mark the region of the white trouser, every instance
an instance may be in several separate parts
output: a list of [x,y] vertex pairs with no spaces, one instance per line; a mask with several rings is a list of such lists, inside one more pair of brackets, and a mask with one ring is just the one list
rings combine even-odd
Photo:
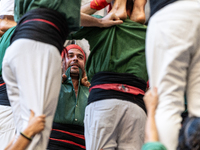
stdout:
[[14,123],[12,110],[10,106],[6,106],[0,105],[0,150],[4,150],[4,149],[14,137],[15,135],[15,127]]
[[108,150],[140,150],[143,144],[144,140],[144,134],[146,119],[146,115],[144,111],[137,105],[131,102],[115,99],[106,99],[102,100],[89,104],[86,108],[85,112],[84,125],[85,129],[86,149],[89,150],[101,150],[99,149]]
[[26,128],[29,120],[30,109],[34,111],[36,116],[43,114],[45,114],[46,118],[45,129],[40,133],[35,136],[30,145],[28,149],[31,150],[42,150],[46,149],[54,115],[57,104],[61,83],[61,58],[58,49],[52,45],[32,40],[26,39],[19,39],[12,43],[12,44],[6,51],[3,62],[3,78],[6,84],[7,88],[8,96],[12,107],[14,118],[15,123],[17,128],[17,134],[22,131]]
[[1,0],[0,11],[0,16],[3,15],[10,15],[14,16],[14,0]]
[[175,150],[177,146],[179,130],[181,126],[180,123],[182,119],[180,115],[184,108],[184,92],[187,92],[188,109],[190,116],[196,116],[200,117],[200,91],[199,93],[200,85],[200,0],[180,0],[165,7],[156,13],[150,20],[147,33],[146,50],[146,55],[149,78],[150,78],[150,87],[158,87],[159,101],[156,113],[156,124],[158,129],[160,141],[166,146],[168,150]]

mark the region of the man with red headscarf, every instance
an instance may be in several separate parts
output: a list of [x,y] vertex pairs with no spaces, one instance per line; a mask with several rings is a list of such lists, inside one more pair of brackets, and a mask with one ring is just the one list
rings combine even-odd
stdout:
[[89,88],[81,84],[81,78],[85,77],[85,73],[84,66],[85,68],[86,57],[85,53],[81,47],[77,45],[73,44],[66,47],[63,51],[61,55],[64,63],[63,68],[65,70],[66,80],[62,82],[57,108],[54,119],[52,130],[48,147],[49,150],[58,150],[56,149],[63,150],[85,150],[84,128],[83,121],[84,117],[84,113],[89,93]]

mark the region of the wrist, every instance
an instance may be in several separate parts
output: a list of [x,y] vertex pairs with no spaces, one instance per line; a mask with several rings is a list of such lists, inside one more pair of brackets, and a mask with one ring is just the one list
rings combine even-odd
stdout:
[[98,20],[98,25],[99,23],[98,27],[103,28],[103,24],[104,26],[103,22],[103,18],[99,19]]
[[23,132],[20,132],[20,135],[29,141],[32,141],[32,137],[31,137],[27,135]]
[[155,110],[148,110],[147,112],[148,116],[150,116],[154,117],[156,113]]
[[23,133],[27,136],[31,138],[36,134],[28,128],[29,129],[25,129],[22,133]]

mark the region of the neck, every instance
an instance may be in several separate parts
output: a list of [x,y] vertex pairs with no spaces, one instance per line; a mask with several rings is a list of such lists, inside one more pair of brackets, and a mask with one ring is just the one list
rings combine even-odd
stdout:
[[71,77],[73,85],[75,92],[77,98],[78,91],[79,79],[78,77],[72,77],[74,76]]
[[79,80],[77,79],[73,79],[72,77],[72,82],[75,90],[78,89]]

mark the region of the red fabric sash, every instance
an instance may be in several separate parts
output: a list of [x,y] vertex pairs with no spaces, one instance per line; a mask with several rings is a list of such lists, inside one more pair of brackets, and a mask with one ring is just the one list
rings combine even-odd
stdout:
[[6,85],[4,84],[6,83],[2,83],[1,85],[0,83],[0,86]]
[[80,138],[85,140],[85,139],[84,135],[82,135],[78,134],[65,131],[56,129],[52,129],[52,130],[60,132],[71,135],[75,137]]
[[50,140],[58,141],[70,144],[81,147],[81,148],[86,149],[86,147],[82,145],[76,143],[72,141],[66,140],[57,139],[53,138],[50,138]]
[[[66,143],[80,147],[84,149],[85,149],[87,148],[83,145],[76,143],[72,141],[60,139],[52,138],[50,138],[50,140],[62,142]],[[85,139],[84,135],[73,133],[62,130],[56,129],[52,129],[53,131],[62,132],[62,133],[70,135],[81,139],[85,140]]]
[[23,24],[31,21],[35,21],[44,22],[54,27],[60,32],[60,29],[53,23],[49,21],[44,19],[40,19],[36,18],[37,19],[32,19],[24,21]]
[[112,84],[102,84],[96,85],[90,88],[89,91],[89,92],[93,89],[98,89],[96,88],[100,89],[109,90],[113,90],[117,91],[131,94],[136,95],[140,95],[138,94],[144,95],[145,93],[143,90],[139,89],[139,88],[124,84],[114,83],[110,83]]

